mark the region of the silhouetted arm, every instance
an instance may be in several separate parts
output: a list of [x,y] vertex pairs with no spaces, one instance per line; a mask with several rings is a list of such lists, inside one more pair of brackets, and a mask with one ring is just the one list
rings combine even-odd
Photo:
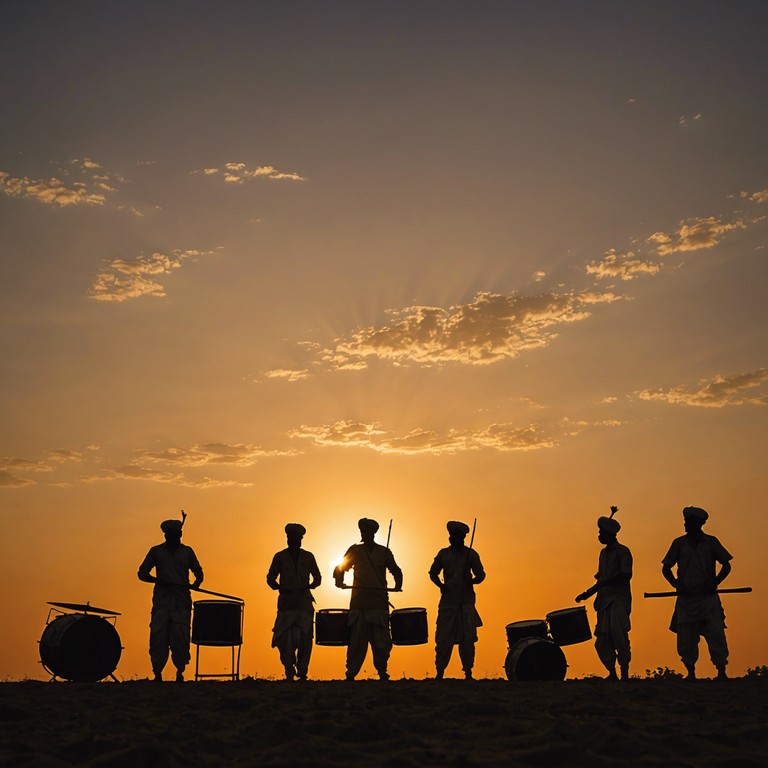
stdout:
[[472,550],[471,573],[470,583],[474,585],[482,583],[486,579],[486,574],[477,551]]
[[723,563],[722,562],[720,570],[717,575],[715,580],[716,582],[716,586],[720,585],[731,572],[732,568],[730,561],[727,561]]
[[189,568],[195,577],[195,579],[191,585],[194,588],[198,588],[203,583],[204,577],[204,573],[201,565],[194,552],[190,547],[190,559]]
[[430,579],[440,590],[442,594],[445,586],[439,577],[442,570],[442,565],[439,561],[439,555],[436,556],[428,573]]
[[317,565],[314,555],[311,555],[310,574],[311,578],[309,584],[309,590],[314,589],[319,586],[320,586],[322,579],[321,573]]
[[664,563],[662,567],[662,574],[666,581],[676,590],[678,589],[678,585],[679,583],[672,571],[672,566],[666,563]]
[[269,587],[274,590],[279,590],[279,585],[278,580],[279,570],[278,553],[273,558],[266,577],[266,581]]
[[150,550],[139,567],[137,575],[139,580],[149,583],[156,583],[157,581],[156,577],[151,574],[151,569],[156,566],[152,550]]
[[631,580],[631,574],[622,572],[611,578],[602,580],[598,580],[588,589],[576,596],[575,601],[580,602],[587,599],[602,589],[608,587],[621,585],[627,583]]

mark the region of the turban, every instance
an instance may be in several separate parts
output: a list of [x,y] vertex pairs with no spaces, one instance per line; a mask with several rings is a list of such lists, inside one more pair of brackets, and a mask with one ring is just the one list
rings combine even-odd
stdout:
[[302,525],[297,523],[289,523],[285,525],[285,533],[289,535],[293,534],[297,534],[301,536],[304,536],[306,532],[306,528]]
[[618,533],[621,527],[619,522],[612,517],[600,516],[597,522],[598,528],[614,534]]
[[174,532],[181,532],[183,524],[182,520],[174,519],[170,519],[162,522],[160,526],[162,531],[165,533]]
[[709,518],[708,513],[704,509],[693,506],[688,506],[683,509],[683,514],[684,518],[691,518],[699,521],[703,523]]
[[462,522],[458,521],[451,521],[446,524],[448,532],[452,534],[456,534],[465,535],[469,533],[470,529],[468,525]]
[[361,518],[358,522],[358,526],[361,532],[368,531],[373,533],[377,532],[379,528],[379,524],[375,520],[367,518]]

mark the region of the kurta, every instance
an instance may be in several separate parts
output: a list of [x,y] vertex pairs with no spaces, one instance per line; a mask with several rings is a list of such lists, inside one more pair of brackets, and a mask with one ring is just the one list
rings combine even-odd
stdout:
[[192,602],[189,587],[189,575],[191,571],[199,582],[203,580],[203,570],[192,548],[183,544],[173,549],[164,543],[152,547],[138,569],[139,578],[149,577],[153,568],[159,583],[154,584],[149,650],[153,671],[158,675],[166,664],[170,648],[173,664],[181,672],[189,662],[190,629]]
[[617,660],[623,669],[627,668],[631,660],[631,648],[629,639],[631,603],[632,603],[630,581],[633,570],[633,560],[629,548],[616,542],[604,547],[600,552],[597,572],[594,577],[599,581],[606,581],[621,575],[628,577],[626,581],[601,587],[597,592],[594,602],[594,607],[597,613],[597,622],[595,630],[595,647],[598,655],[607,670],[613,672]]
[[271,587],[280,589],[277,604],[277,614],[273,630],[272,647],[277,647],[288,678],[297,674],[301,677],[306,677],[312,650],[313,633],[314,600],[309,588],[310,580],[319,583],[322,578],[314,556],[311,552],[300,549],[296,561],[291,555],[291,549],[287,548],[274,555],[267,576],[267,582]]
[[460,550],[449,547],[439,550],[429,571],[430,577],[438,578],[442,572],[444,583],[438,609],[435,637],[436,669],[441,673],[449,662],[453,645],[458,645],[463,668],[467,672],[471,672],[474,662],[474,645],[477,640],[477,627],[482,626],[482,621],[475,607],[475,597],[474,586],[471,582],[472,578],[482,580],[486,577],[478,552],[463,546]]
[[676,600],[675,607],[670,629],[675,632],[680,624],[717,620],[724,621],[724,615],[719,595],[714,591],[716,587],[716,567],[718,563],[723,564],[731,560],[732,556],[723,546],[716,537],[702,533],[699,539],[693,539],[686,535],[676,538],[662,561],[665,566],[672,567],[677,565],[677,592],[691,594],[679,594]]
[[374,543],[370,550],[363,544],[352,545],[347,551],[342,562],[336,569],[342,573],[353,568],[354,574],[349,613],[350,637],[347,648],[346,673],[347,679],[354,679],[361,668],[370,644],[375,668],[381,677],[386,678],[388,660],[392,646],[389,624],[389,602],[386,587],[386,571],[392,573],[396,580],[402,579],[402,574],[390,549]]

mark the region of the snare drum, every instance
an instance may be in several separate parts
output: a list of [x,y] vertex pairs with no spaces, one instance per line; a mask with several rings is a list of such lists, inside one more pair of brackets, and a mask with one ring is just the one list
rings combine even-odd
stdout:
[[585,607],[581,606],[549,612],[546,616],[552,638],[557,645],[562,646],[581,643],[589,640],[592,636]]
[[405,608],[393,610],[390,616],[390,624],[393,644],[400,646],[427,644],[428,640],[427,613],[425,608]]
[[349,639],[349,609],[321,609],[315,613],[315,641],[316,645],[335,646],[347,646]]
[[524,638],[533,637],[537,637],[546,639],[548,636],[546,620],[529,620],[514,622],[506,625],[506,633],[509,647],[511,648],[515,643]]

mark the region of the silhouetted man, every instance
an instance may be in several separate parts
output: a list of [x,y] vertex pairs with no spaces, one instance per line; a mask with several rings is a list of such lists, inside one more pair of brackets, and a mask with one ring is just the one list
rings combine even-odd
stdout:
[[[716,591],[717,587],[730,573],[732,556],[715,537],[703,533],[702,528],[708,518],[708,514],[704,509],[690,506],[683,509],[685,535],[675,539],[663,560],[662,575],[678,592],[670,630],[677,633],[677,650],[688,672],[687,679],[695,679],[695,666],[699,653],[698,649],[700,637],[704,637],[708,646],[711,660],[718,671],[718,679],[727,678],[726,670],[728,650],[725,634],[725,617],[720,598]],[[672,568],[677,564],[677,575],[673,575]]]
[[622,680],[628,679],[631,650],[629,638],[631,605],[632,601],[630,583],[632,577],[633,559],[629,548],[618,542],[617,535],[621,526],[614,516],[618,508],[612,505],[610,517],[598,517],[598,540],[606,546],[600,552],[595,584],[575,598],[578,603],[596,594],[594,605],[597,615],[595,634],[595,647],[600,660],[609,672],[608,680],[617,680],[616,664],[618,660]]
[[321,584],[321,575],[313,554],[300,547],[306,530],[302,524],[290,523],[285,526],[288,547],[274,555],[266,579],[268,585],[274,590],[278,590],[277,615],[273,630],[272,646],[278,649],[287,680],[299,679],[306,681],[313,644],[314,599],[310,591]]
[[467,548],[464,543],[469,528],[464,522],[452,521],[447,523],[450,546],[438,552],[429,571],[429,578],[440,588],[441,596],[439,603],[435,637],[435,653],[436,679],[443,679],[444,671],[450,660],[454,645],[459,645],[459,655],[466,679],[471,679],[475,656],[475,644],[477,640],[477,627],[482,626],[482,621],[476,610],[474,585],[482,583],[487,578],[479,556],[474,549]]
[[[154,583],[150,631],[149,652],[155,681],[162,681],[162,672],[167,662],[170,648],[171,659],[177,671],[176,680],[182,682],[185,669],[190,660],[190,631],[192,602],[190,592],[189,572],[195,577],[192,587],[199,587],[204,577],[203,570],[192,548],[181,543],[183,521],[174,519],[164,521],[160,526],[166,541],[151,548],[139,568],[138,577],[141,581]],[[154,567],[155,577],[149,573]]]
[[349,619],[350,632],[346,661],[346,680],[354,680],[364,662],[369,643],[372,651],[374,666],[381,680],[388,680],[387,665],[392,646],[389,624],[389,604],[385,572],[390,571],[394,578],[393,591],[402,591],[403,574],[389,548],[375,543],[374,538],[379,525],[375,520],[363,518],[358,521],[362,543],[353,545],[347,550],[341,563],[334,570],[334,579],[337,587],[343,588],[344,573],[350,569],[354,570]]

